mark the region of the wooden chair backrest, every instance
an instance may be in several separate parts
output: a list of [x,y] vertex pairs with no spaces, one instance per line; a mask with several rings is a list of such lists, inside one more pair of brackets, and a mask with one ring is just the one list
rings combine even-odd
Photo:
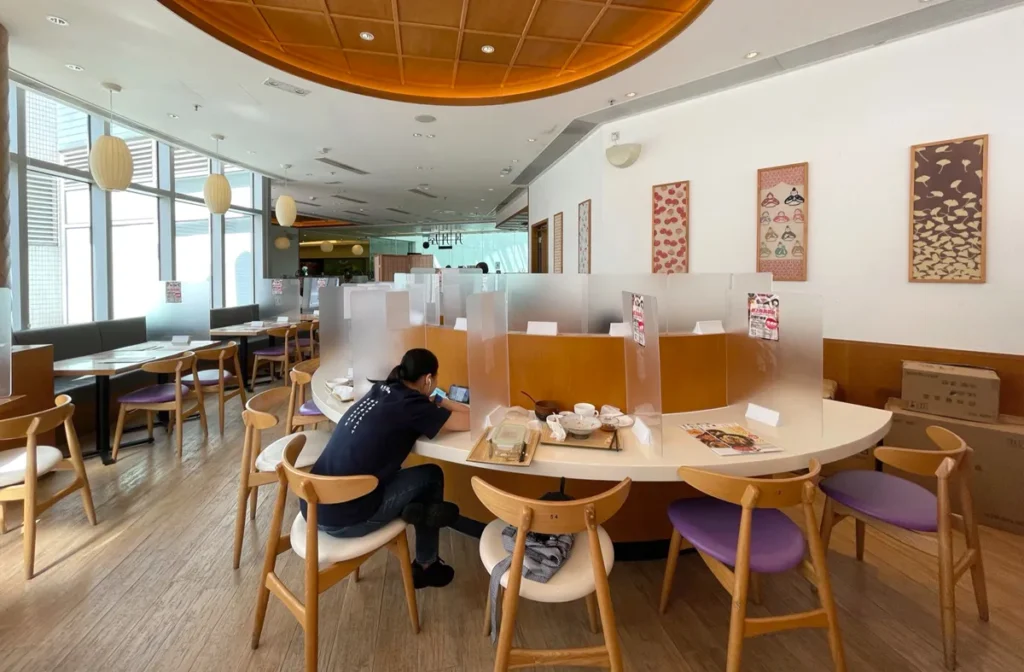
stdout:
[[596,526],[600,525],[617,513],[626,501],[631,485],[631,479],[627,478],[605,492],[585,499],[568,501],[548,501],[532,499],[505,492],[488,483],[476,475],[472,479],[472,487],[477,497],[488,510],[502,520],[517,525],[525,509],[532,511],[532,521],[527,530],[545,534],[572,534],[588,529],[586,514],[588,508],[593,507]]
[[[937,446],[939,450],[915,449],[887,446],[876,448],[874,452],[875,458],[891,466],[906,472],[922,476],[939,476],[940,467],[946,475],[964,463],[963,457],[970,449],[961,437],[949,430],[939,426],[929,426],[926,430],[927,435]],[[952,466],[943,466],[947,460],[952,460]]]
[[[319,368],[319,358],[313,358],[294,365],[291,370],[293,371],[298,371],[305,374],[311,378],[312,374]],[[310,381],[304,381],[304,384]]]
[[165,374],[175,374],[176,378],[176,382],[180,383],[180,378],[183,372],[188,372],[194,370],[196,355],[191,351],[187,351],[179,355],[169,358],[147,363],[141,366],[142,370],[150,373]]
[[268,429],[277,425],[278,421],[277,413],[288,402],[291,392],[290,388],[280,387],[275,387],[259,393],[249,398],[246,404],[246,409],[243,413],[243,420],[247,426],[252,426],[260,430]]
[[286,348],[289,340],[294,338],[297,332],[297,327],[294,325],[285,325],[278,327],[270,328],[267,333],[271,336],[285,339]]
[[810,461],[808,474],[782,479],[737,477],[714,472],[684,467],[679,468],[678,473],[679,478],[706,495],[747,508],[784,508],[804,503],[809,483],[812,491],[820,472],[820,464],[815,460]]
[[297,334],[311,333],[313,328],[313,323],[306,321],[302,321],[295,325]]
[[[56,398],[54,407],[40,412],[0,420],[0,440],[8,440],[28,438],[50,431],[63,424],[73,416],[75,407],[68,395],[61,395]],[[34,443],[33,437],[29,443]]]
[[220,364],[220,368],[223,368],[223,364],[232,360],[237,352],[237,342],[231,341],[220,346],[196,351],[195,354],[197,360],[204,361],[218,361]]
[[[300,434],[294,437],[286,446],[283,457],[278,469],[283,471],[289,488],[295,495],[311,504],[335,504],[354,500],[375,491],[379,480],[373,476],[364,475],[354,476],[328,476],[316,475],[297,469],[294,464],[305,443],[306,437]],[[315,509],[310,505],[306,520],[315,519]]]

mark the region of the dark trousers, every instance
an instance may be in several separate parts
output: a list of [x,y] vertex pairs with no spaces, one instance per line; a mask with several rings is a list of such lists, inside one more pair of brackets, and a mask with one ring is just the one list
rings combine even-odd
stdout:
[[[434,464],[425,464],[400,470],[394,477],[384,484],[383,500],[378,510],[367,520],[361,523],[339,528],[321,526],[320,529],[329,535],[341,538],[361,537],[378,530],[400,517],[405,506],[414,502],[426,504],[443,502],[444,478],[442,469]],[[439,540],[439,528],[417,525],[415,531],[416,561],[423,566],[432,563],[438,558]]]

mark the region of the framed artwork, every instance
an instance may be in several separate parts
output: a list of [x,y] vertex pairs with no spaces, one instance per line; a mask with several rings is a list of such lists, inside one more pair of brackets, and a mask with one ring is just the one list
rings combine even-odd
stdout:
[[579,204],[578,209],[578,272],[582,274],[589,274],[591,267],[591,200],[587,199]]
[[563,273],[563,213],[554,214],[553,221],[553,272],[557,274]]
[[775,281],[806,281],[809,220],[809,175],[808,162],[758,169],[757,214],[757,272],[771,272]]
[[908,280],[912,282],[982,283],[986,282],[986,188],[988,135],[981,135],[917,145],[911,147],[911,188]]
[[688,244],[689,224],[689,181],[681,181],[652,186],[652,230],[651,273],[688,273],[689,248]]

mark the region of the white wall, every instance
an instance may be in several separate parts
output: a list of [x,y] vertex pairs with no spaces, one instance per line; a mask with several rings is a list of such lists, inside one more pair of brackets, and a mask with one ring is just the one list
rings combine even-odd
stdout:
[[[575,269],[575,250],[568,242],[578,200],[594,198],[593,273],[645,272],[649,269],[651,185],[677,180],[691,180],[691,272],[752,271],[755,266],[755,184],[757,168],[803,161],[810,162],[808,283],[777,283],[781,289],[819,293],[825,297],[825,337],[1024,354],[1024,213],[1015,200],[1024,184],[1024,80],[1018,67],[1024,60],[1024,8],[1017,8],[604,126],[530,185],[531,223],[565,208],[567,262]],[[981,285],[908,284],[909,146],[981,133],[990,134],[987,209],[987,284]],[[600,155],[615,130],[623,142],[643,143],[640,160],[627,170],[614,169]],[[599,177],[579,167],[599,162]]]
[[461,244],[453,245],[452,250],[442,250],[433,245],[427,250],[422,249],[422,243],[428,239],[428,235],[400,236],[394,239],[413,242],[414,251],[433,255],[435,268],[473,266],[482,261],[487,263],[491,274],[499,270],[503,273],[523,273],[528,271],[528,259],[527,236],[525,232],[491,231],[487,232],[471,232],[463,233]]

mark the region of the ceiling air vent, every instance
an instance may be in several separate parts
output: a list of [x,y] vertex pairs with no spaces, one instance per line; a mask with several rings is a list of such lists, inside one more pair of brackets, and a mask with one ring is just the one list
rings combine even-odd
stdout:
[[295,203],[299,205],[302,205],[310,207],[314,207],[318,208],[322,206],[319,204],[308,202],[296,200]]
[[264,79],[263,85],[288,93],[300,96],[305,96],[310,95],[311,91],[271,78]]
[[421,190],[416,188],[414,188],[407,190],[411,193],[421,196],[433,199],[437,199],[437,196]]
[[335,195],[331,196],[333,198],[353,203],[362,204],[366,204],[367,201],[353,198],[341,195]]
[[368,175],[368,172],[334,160],[324,157],[317,157],[315,160],[326,165],[345,170],[358,175]]
[[345,210],[342,212],[355,216],[366,216],[364,212],[351,210]]
[[407,223],[400,220],[392,219],[384,219],[383,221],[399,224],[404,224]]
[[400,214],[407,215],[411,215],[412,213],[400,209],[394,208],[389,208],[386,208],[386,210]]
[[343,184],[343,182],[338,180],[334,180],[336,181],[331,181],[323,183],[326,185],[338,185]]

